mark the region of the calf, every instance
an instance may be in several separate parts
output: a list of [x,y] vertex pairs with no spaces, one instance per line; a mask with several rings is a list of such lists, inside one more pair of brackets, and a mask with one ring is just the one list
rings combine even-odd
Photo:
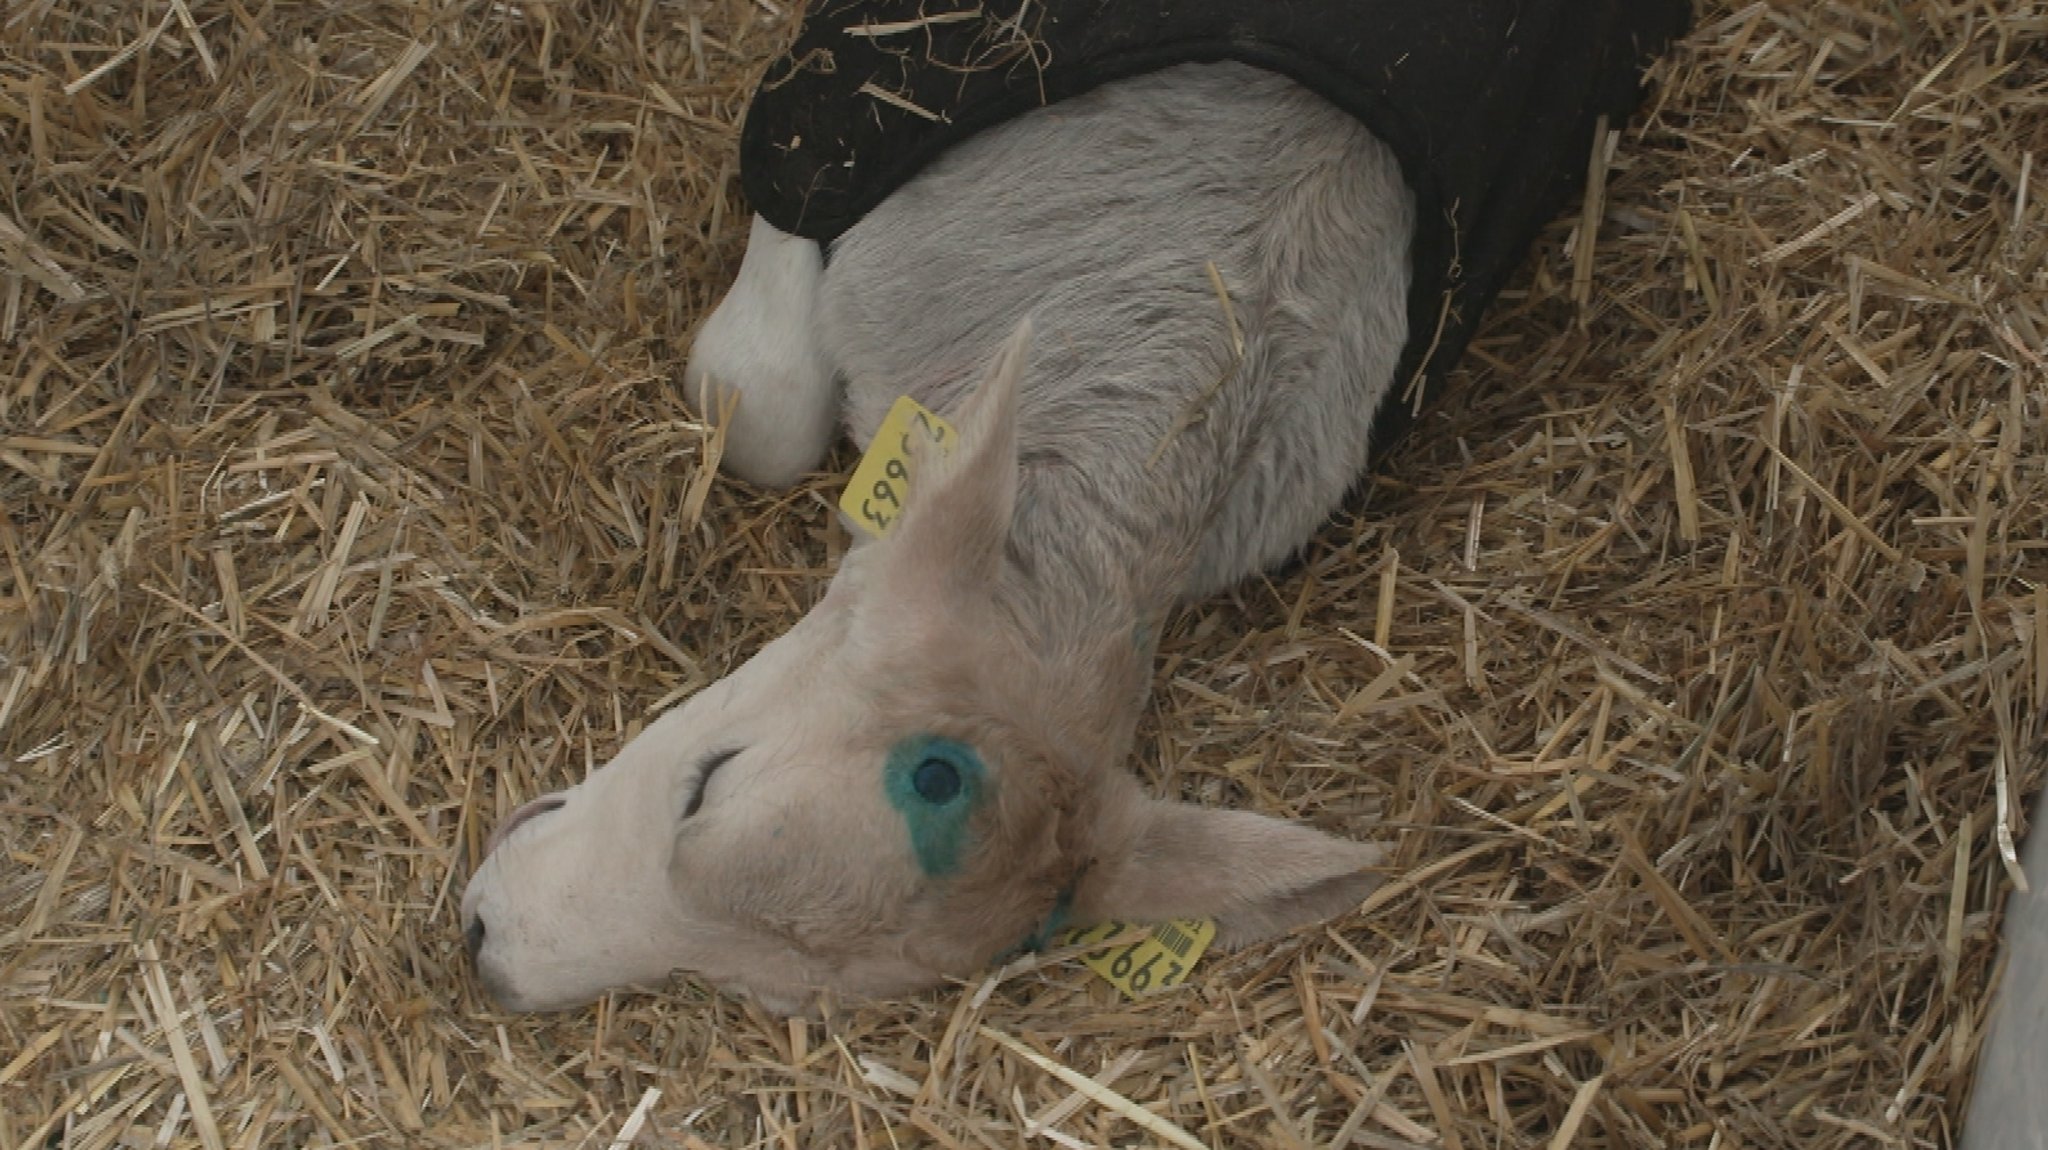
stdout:
[[[589,779],[513,814],[465,893],[464,918],[484,983],[500,1004],[525,1010],[575,1005],[619,984],[657,982],[678,966],[787,1010],[815,989],[888,997],[967,973],[1064,921],[1213,917],[1223,944],[1253,941],[1351,908],[1372,888],[1379,849],[1276,819],[1149,798],[1123,766],[1144,701],[1158,616],[1175,601],[1209,593],[1290,554],[1331,510],[1363,467],[1369,427],[1402,346],[1412,206],[1392,156],[1354,121],[1287,81],[1233,64],[1138,78],[1021,118],[955,149],[843,236],[825,268],[817,246],[756,222],[736,285],[699,334],[687,378],[739,393],[724,465],[753,482],[786,484],[821,460],[840,411],[863,443],[900,393],[950,416],[959,441],[949,455],[920,459],[914,494],[888,535],[850,551],[815,609],[736,671],[661,718]],[[1228,311],[1204,271],[1212,261],[1228,290]]]
[[[737,670],[664,716],[580,784],[518,809],[498,831],[463,900],[464,931],[486,989],[511,1009],[563,1008],[682,969],[786,1012],[822,989],[853,997],[891,997],[970,973],[1066,924],[1208,917],[1226,947],[1267,938],[1354,909],[1376,883],[1381,846],[1275,818],[1149,796],[1126,770],[1163,614],[1290,557],[1361,474],[1384,402],[1445,331],[1434,295],[1419,312],[1410,285],[1450,209],[1418,193],[1392,148],[1357,117],[1274,70],[1220,61],[1180,64],[1109,82],[983,129],[924,164],[825,245],[756,218],[737,282],[700,331],[685,375],[704,411],[730,410],[722,466],[755,484],[786,485],[817,466],[841,424],[866,444],[900,394],[952,420],[952,450],[914,445],[915,488],[886,534],[851,549],[816,607]],[[1573,132],[1581,172],[1591,110]],[[1439,284],[1456,255],[1423,270]]]

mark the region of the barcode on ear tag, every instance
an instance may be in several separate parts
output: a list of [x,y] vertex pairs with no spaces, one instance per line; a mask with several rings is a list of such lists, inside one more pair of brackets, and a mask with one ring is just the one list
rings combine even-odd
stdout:
[[[1216,926],[1211,920],[1174,920],[1152,926],[1148,936],[1085,956],[1083,962],[1130,997],[1137,998],[1182,984],[1216,936]],[[1134,924],[1110,921],[1071,933],[1063,942],[1083,945],[1103,942],[1136,929]]]
[[856,468],[838,505],[854,524],[877,538],[887,534],[900,516],[908,498],[913,476],[913,451],[937,447],[942,454],[950,452],[957,437],[951,425],[906,395],[895,401]]

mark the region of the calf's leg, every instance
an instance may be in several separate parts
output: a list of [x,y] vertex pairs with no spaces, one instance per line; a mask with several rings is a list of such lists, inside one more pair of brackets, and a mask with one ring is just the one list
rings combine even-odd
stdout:
[[787,488],[822,461],[837,427],[840,408],[833,367],[819,343],[816,319],[823,262],[818,243],[781,232],[756,216],[737,280],[697,334],[684,375],[689,397],[706,419],[725,419],[725,440],[721,466],[730,474],[758,485]]

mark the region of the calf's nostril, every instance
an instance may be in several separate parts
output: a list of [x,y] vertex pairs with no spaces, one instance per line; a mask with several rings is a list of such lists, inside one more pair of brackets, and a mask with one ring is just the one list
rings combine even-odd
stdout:
[[471,919],[464,930],[464,940],[466,949],[472,963],[476,962],[486,935],[486,927],[480,916]]

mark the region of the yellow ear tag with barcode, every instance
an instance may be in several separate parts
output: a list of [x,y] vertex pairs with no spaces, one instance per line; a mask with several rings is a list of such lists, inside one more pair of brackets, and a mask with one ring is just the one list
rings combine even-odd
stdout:
[[[1186,980],[1197,961],[1215,939],[1216,925],[1212,920],[1173,920],[1153,926],[1149,934],[1132,942],[1085,956],[1083,962],[1129,997],[1136,998],[1178,986]],[[1109,921],[1070,933],[1060,941],[1064,944],[1096,944],[1136,929],[1135,924]]]
[[950,453],[958,436],[948,423],[905,394],[895,401],[863,456],[838,504],[853,523],[879,539],[891,529],[905,507],[913,476],[913,443],[922,451],[936,446],[942,454]]

